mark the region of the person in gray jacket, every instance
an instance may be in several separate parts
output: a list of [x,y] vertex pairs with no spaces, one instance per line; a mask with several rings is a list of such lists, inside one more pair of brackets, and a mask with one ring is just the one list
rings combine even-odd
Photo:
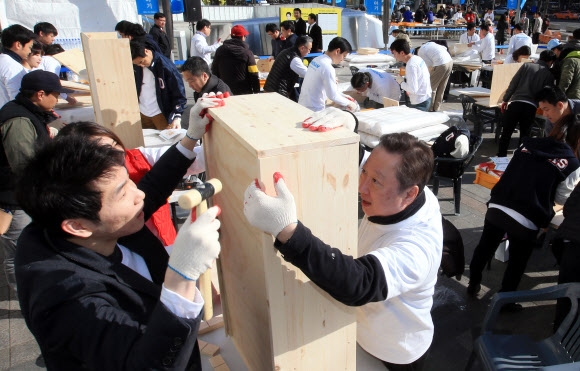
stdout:
[[503,99],[501,106],[501,110],[503,114],[503,120],[502,133],[500,138],[497,156],[506,157],[511,137],[517,125],[520,124],[520,134],[519,145],[524,137],[529,137],[531,130],[531,126],[535,119],[535,114],[538,107],[537,94],[541,91],[544,86],[554,86],[554,77],[549,68],[555,59],[555,55],[553,51],[545,50],[540,55],[540,60],[536,63],[526,63],[520,68],[511,81]]

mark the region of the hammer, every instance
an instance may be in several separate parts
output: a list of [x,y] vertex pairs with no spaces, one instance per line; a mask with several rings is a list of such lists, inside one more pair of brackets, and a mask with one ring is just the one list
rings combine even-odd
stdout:
[[[215,178],[209,180],[201,185],[194,188],[181,195],[178,200],[178,203],[180,207],[187,210],[195,208],[195,216],[192,212],[192,221],[193,221],[208,209],[206,200],[218,193],[222,190],[222,182]],[[208,270],[199,277],[199,283],[200,291],[204,300],[204,320],[208,320],[213,317],[212,294],[210,272]]]

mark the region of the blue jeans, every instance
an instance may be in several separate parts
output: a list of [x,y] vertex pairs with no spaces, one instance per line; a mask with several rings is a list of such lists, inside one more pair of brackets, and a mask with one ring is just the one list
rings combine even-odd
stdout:
[[13,217],[9,228],[6,233],[0,236],[0,242],[4,249],[4,268],[9,286],[12,287],[15,292],[16,290],[16,283],[14,261],[16,250],[16,243],[21,234],[22,230],[31,222],[31,218],[22,210],[13,210]]
[[426,111],[428,111],[431,104],[431,98],[430,98],[426,100],[425,101],[415,105],[409,103],[406,105],[410,108],[415,108],[419,110]]

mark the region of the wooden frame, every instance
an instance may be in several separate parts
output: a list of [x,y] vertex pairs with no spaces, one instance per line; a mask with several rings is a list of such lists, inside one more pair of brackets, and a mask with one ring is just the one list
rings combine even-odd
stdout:
[[491,107],[498,106],[496,105],[501,104],[503,97],[511,81],[519,69],[522,65],[522,63],[514,63],[510,64],[502,64],[494,65],[493,69],[492,84],[491,82],[489,105]]
[[236,96],[227,99],[225,107],[209,110],[215,119],[210,130],[204,137],[207,168],[210,176],[221,179],[225,187],[214,198],[214,202],[222,208],[220,233],[222,247],[218,268],[226,329],[249,369],[254,371],[289,370],[354,370],[356,366],[356,322],[354,309],[339,303],[310,281],[300,270],[285,262],[273,247],[273,238],[251,226],[243,215],[243,199],[245,189],[256,177],[266,184],[267,193],[274,195],[272,176],[275,171],[282,171],[288,186],[295,198],[299,219],[325,242],[348,254],[356,256],[357,237],[358,135],[341,128],[326,132],[314,132],[302,128],[301,122],[313,112],[275,93]]

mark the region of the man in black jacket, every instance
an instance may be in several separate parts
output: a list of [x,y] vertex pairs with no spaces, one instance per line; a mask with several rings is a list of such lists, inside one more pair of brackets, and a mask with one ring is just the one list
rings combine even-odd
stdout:
[[199,57],[189,57],[181,68],[183,78],[188,84],[190,88],[194,90],[194,100],[196,101],[206,93],[225,93],[227,92],[231,94],[230,88],[220,79],[216,76],[211,74],[209,67],[203,58]]
[[[192,222],[189,216],[178,233],[170,258],[161,243],[144,224],[154,211],[163,205],[195,158],[194,145],[205,130],[207,120],[200,118],[191,123],[185,138],[167,151],[137,185],[131,181],[124,165],[125,154],[121,144],[109,137],[100,137],[90,140],[73,134],[56,138],[38,151],[25,168],[18,186],[18,199],[33,221],[22,233],[16,257],[16,271],[20,306],[27,325],[37,340],[49,370],[134,370],[151,369],[202,370],[196,338],[204,302],[195,286],[198,278],[219,254],[218,231],[220,224],[216,217],[220,208],[213,207]],[[199,112],[216,104],[214,100],[203,99],[193,108]]]
[[253,53],[245,41],[249,33],[242,25],[235,25],[231,30],[231,39],[224,41],[223,45],[217,49],[214,58],[211,68],[212,73],[223,80],[230,88],[234,95],[255,94],[260,92],[259,76],[257,67]]
[[176,66],[171,61],[161,54],[150,49],[143,43],[139,41],[132,40],[130,44],[132,61],[136,68],[134,68],[136,88],[138,97],[142,124],[143,128],[148,128],[162,130],[169,128],[179,129],[181,125],[181,116],[186,106],[187,102],[182,76]]
[[307,32],[309,36],[313,39],[312,48],[312,53],[322,52],[323,48],[322,31],[320,27],[317,23],[317,15],[312,13],[308,17],[308,24],[309,24]]
[[[25,75],[22,80],[20,91],[16,98],[3,106],[0,113],[0,209],[13,216],[8,230],[0,236],[0,243],[4,249],[4,267],[9,285],[16,291],[16,281],[14,273],[14,258],[16,251],[16,243],[23,229],[30,221],[28,215],[22,210],[17,201],[14,194],[16,187],[16,178],[29,158],[33,156],[36,146],[48,141],[51,135],[47,124],[56,119],[52,111],[57,102],[60,93],[69,93],[73,91],[61,86],[58,76],[50,72],[40,70],[36,70]],[[54,135],[57,129],[52,129]]]
[[293,14],[295,18],[295,32],[298,37],[302,36],[307,35],[306,28],[307,30],[306,23],[302,18],[301,11],[301,9],[299,8],[294,8],[293,13]]
[[149,33],[157,44],[158,44],[164,56],[171,59],[172,49],[172,44],[164,28],[166,23],[166,18],[165,14],[161,13],[155,13],[154,18],[154,24],[151,29]]
[[298,98],[296,92],[295,85],[300,77],[304,78],[307,69],[302,60],[310,52],[312,45],[312,39],[306,35],[298,38],[294,47],[283,50],[276,59],[268,75],[264,88],[264,92],[276,92],[297,102]]

